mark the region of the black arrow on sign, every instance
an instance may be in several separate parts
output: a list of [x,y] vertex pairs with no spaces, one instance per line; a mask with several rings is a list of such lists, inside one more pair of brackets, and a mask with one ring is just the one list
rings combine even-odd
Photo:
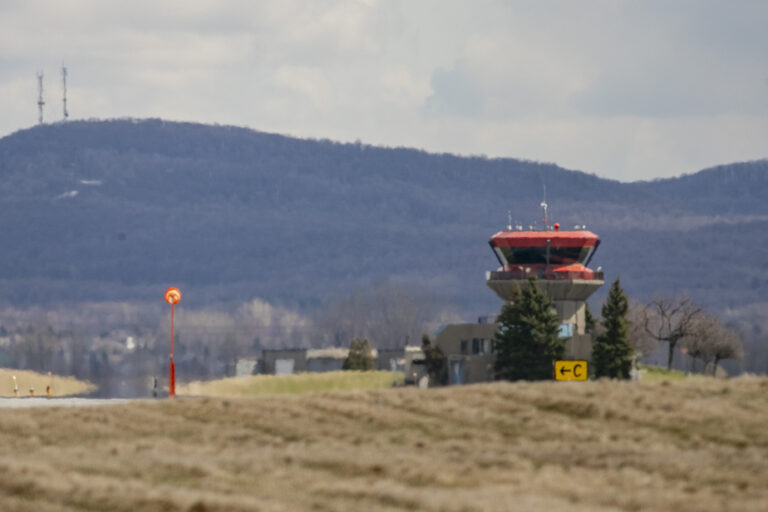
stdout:
[[567,368],[563,366],[562,368],[561,366],[561,372],[560,370],[561,375],[565,375],[566,372],[570,372],[572,370]]

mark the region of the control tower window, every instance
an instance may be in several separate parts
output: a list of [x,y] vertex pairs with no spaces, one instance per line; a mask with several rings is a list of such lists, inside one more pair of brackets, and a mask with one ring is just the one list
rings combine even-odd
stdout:
[[[495,248],[507,265],[523,265],[546,264],[546,257],[547,251],[546,247],[500,247],[502,248]],[[592,247],[559,247],[561,248],[550,247],[550,264],[557,265],[564,265],[576,263],[584,263]]]

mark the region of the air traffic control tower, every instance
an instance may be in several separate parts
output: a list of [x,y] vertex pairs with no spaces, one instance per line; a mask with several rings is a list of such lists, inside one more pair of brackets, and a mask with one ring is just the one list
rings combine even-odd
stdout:
[[[586,331],[585,313],[587,300],[604,282],[602,273],[587,268],[600,242],[598,236],[581,226],[569,231],[561,231],[559,224],[547,225],[547,203],[542,201],[544,216],[542,228],[524,230],[522,226],[512,226],[511,218],[506,230],[494,234],[489,242],[500,264],[498,270],[486,272],[486,284],[502,299],[508,302],[513,299],[516,285],[522,290],[529,285],[529,279],[535,276],[537,285],[553,300],[560,322],[560,336],[566,339],[565,358],[592,360],[592,338]],[[435,333],[434,342],[445,353],[448,364],[448,384],[454,384],[491,381],[495,379],[495,357],[493,340],[497,331],[496,316],[479,318],[477,323],[451,324],[443,326]]]
[[558,223],[548,227],[545,220],[545,229],[524,231],[520,226],[496,233],[491,238],[489,242],[501,266],[497,270],[486,272],[486,283],[502,300],[512,301],[515,285],[522,289],[528,286],[529,278],[533,276],[537,277],[537,284],[553,301],[561,323],[560,330],[561,336],[569,338],[566,345],[566,358],[591,360],[592,340],[585,330],[585,317],[586,301],[604,282],[602,272],[593,271],[587,267],[600,242],[597,235],[585,229],[576,228],[572,231],[560,231]]

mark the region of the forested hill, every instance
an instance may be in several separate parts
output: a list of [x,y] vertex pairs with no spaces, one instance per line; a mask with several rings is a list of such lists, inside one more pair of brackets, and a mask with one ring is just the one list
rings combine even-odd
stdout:
[[679,178],[626,184],[538,162],[433,154],[418,150],[298,139],[240,128],[145,120],[71,122],[34,127],[0,139],[0,232],[4,238],[0,259],[0,300],[22,305],[85,300],[158,300],[164,286],[172,283],[183,287],[187,304],[201,305],[254,298],[308,308],[330,296],[387,279],[422,284],[469,315],[498,310],[498,299],[484,286],[484,271],[498,266],[486,240],[506,224],[508,209],[516,221],[528,225],[540,220],[541,187],[546,186],[552,219],[565,227],[584,223],[604,240],[592,266],[601,265],[611,280],[619,273],[630,295],[641,297],[663,290],[688,290],[697,300],[713,306],[740,305],[760,300],[768,289],[768,237],[768,161],[731,164]]

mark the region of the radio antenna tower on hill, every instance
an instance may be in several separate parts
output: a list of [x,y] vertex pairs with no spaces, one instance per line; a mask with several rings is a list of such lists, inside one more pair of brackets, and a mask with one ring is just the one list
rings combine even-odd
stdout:
[[37,73],[38,87],[38,103],[37,101],[39,115],[38,122],[39,124],[43,124],[43,107],[45,103],[43,99],[43,72],[41,71]]
[[62,76],[63,98],[62,97],[63,105],[63,120],[66,121],[68,117],[67,102],[67,86],[66,82],[67,78],[67,68],[62,65],[61,73],[62,71]]

